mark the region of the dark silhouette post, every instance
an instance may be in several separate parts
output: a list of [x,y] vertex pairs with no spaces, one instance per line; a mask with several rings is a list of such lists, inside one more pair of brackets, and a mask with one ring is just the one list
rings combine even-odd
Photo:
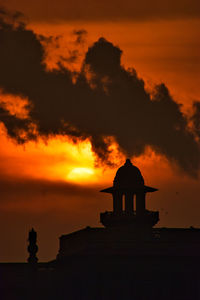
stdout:
[[36,254],[38,251],[38,247],[36,243],[37,243],[37,235],[36,230],[35,232],[33,228],[31,229],[33,230],[29,231],[29,235],[28,239],[29,243],[28,248],[27,248],[30,255],[29,255],[28,259],[28,263],[33,264],[33,265],[37,263],[38,259],[36,255]]

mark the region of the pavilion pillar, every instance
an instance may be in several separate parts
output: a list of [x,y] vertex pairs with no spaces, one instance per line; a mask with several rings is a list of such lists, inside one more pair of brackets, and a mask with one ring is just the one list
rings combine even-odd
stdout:
[[134,208],[133,202],[133,198],[134,194],[131,192],[126,192],[125,195],[125,212],[128,213],[128,214],[133,212]]
[[115,191],[113,194],[113,209],[114,213],[118,214],[122,213],[122,193],[119,191]]
[[138,192],[136,195],[136,215],[139,216],[143,216],[145,213],[145,208],[146,210],[145,203],[145,199],[146,193],[142,191],[143,192]]

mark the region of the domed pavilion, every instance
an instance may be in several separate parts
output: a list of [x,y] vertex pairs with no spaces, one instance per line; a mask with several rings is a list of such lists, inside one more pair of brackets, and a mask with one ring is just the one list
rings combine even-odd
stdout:
[[159,220],[159,212],[150,211],[146,209],[146,193],[151,193],[157,191],[157,189],[152,187],[146,186],[144,182],[144,179],[139,169],[131,163],[130,159],[127,159],[124,165],[117,170],[116,175],[113,182],[113,186],[103,190],[100,192],[108,193],[112,194],[113,198],[113,211],[109,212],[101,213],[100,218],[101,223],[106,227],[115,227],[130,226],[136,229],[152,228]]

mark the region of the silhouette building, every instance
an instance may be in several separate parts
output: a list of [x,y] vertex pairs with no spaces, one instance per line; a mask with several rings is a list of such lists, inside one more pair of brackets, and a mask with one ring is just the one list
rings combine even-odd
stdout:
[[[147,233],[151,233],[152,226],[154,226],[159,220],[159,212],[151,212],[146,210],[146,201],[145,197],[147,192],[154,192],[158,190],[144,185],[144,180],[138,168],[134,166],[128,158],[125,164],[118,170],[114,179],[113,187],[108,188],[101,191],[101,192],[108,193],[112,194],[113,198],[113,212],[109,212],[101,213],[100,218],[102,224],[106,227],[114,228],[123,226],[130,227],[135,230],[135,234],[139,230],[141,235],[143,231]],[[123,207],[123,202],[125,203],[124,208]]]
[[0,293],[4,299],[36,299],[113,300],[140,300],[147,299],[178,300],[190,300],[200,299],[200,229],[192,228],[165,228],[153,227],[159,222],[159,212],[146,210],[146,194],[156,192],[156,188],[146,186],[140,170],[127,159],[124,165],[118,169],[112,186],[100,192],[112,194],[113,208],[111,212],[106,211],[100,214],[100,220],[102,227],[87,227],[75,232],[61,236],[59,250],[55,260],[47,263],[37,263],[37,255],[36,232],[32,229],[29,234],[29,254],[28,263],[20,264],[0,264],[0,272],[2,279],[0,285]]

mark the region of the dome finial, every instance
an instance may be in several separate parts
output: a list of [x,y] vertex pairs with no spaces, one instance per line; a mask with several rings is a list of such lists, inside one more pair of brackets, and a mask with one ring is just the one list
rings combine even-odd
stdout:
[[130,159],[128,158],[127,158],[125,163],[124,166],[132,166],[132,163]]

